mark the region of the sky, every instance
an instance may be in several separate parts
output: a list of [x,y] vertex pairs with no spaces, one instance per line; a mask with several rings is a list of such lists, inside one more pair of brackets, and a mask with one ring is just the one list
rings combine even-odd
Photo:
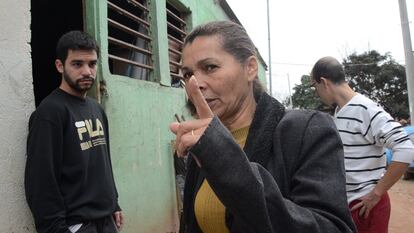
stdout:
[[[402,34],[398,0],[269,0],[270,24],[270,36],[272,80],[272,88],[273,96],[282,101],[293,93],[294,84],[300,84],[301,75],[309,74],[314,63],[320,58],[326,56],[332,56],[341,61],[349,55],[355,52],[359,54],[371,50],[376,50],[382,54],[389,53],[399,64],[405,64]],[[269,64],[269,58],[267,20],[267,0],[226,0],[252,39],[264,60]],[[414,36],[414,0],[406,0],[412,43]]]

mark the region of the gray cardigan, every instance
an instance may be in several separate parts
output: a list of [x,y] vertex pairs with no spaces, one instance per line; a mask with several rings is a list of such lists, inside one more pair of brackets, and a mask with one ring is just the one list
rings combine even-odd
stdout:
[[315,233],[356,232],[347,204],[345,186],[345,176],[342,145],[334,124],[328,115],[313,111],[291,111],[285,112],[284,107],[276,100],[264,93],[260,98],[249,132],[245,146],[243,150],[237,144],[230,133],[215,116],[204,134],[189,152],[199,159],[202,166],[200,169],[190,156],[184,196],[184,224],[180,232],[194,233],[201,232],[197,224],[194,213],[194,199],[203,179],[207,179],[213,190],[226,208],[226,224],[232,233],[277,233]]

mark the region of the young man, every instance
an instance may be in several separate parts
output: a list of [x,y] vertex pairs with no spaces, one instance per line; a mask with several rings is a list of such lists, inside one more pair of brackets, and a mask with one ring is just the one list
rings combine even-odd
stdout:
[[[333,57],[324,57],[317,61],[312,70],[311,75],[312,86],[323,102],[328,105],[337,104],[334,120],[343,142],[344,148],[348,201],[354,221],[360,233],[383,233],[388,232],[388,225],[390,214],[390,202],[387,192],[399,179],[407,168],[410,162],[414,161],[414,147],[399,123],[394,121],[392,117],[379,105],[361,94],[354,92],[346,82],[343,66]],[[386,158],[384,150],[385,146],[393,150],[393,161],[386,170]]]
[[62,80],[60,86],[44,99],[35,112],[31,120],[27,144],[27,159],[25,175],[25,181],[26,199],[34,217],[36,228],[39,233],[72,233],[77,232],[100,233],[104,232],[113,233],[118,232],[123,223],[123,217],[118,204],[118,196],[114,181],[109,150],[108,122],[104,111],[95,100],[86,96],[87,91],[92,87],[96,77],[97,61],[99,54],[99,48],[95,40],[89,35],[80,31],[72,31],[63,35],[59,40],[57,46],[57,58],[55,62],[56,68],[62,75]]

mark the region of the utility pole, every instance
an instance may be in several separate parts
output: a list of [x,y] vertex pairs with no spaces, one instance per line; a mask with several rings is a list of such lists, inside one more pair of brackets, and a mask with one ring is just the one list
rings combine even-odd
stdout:
[[406,0],[399,0],[399,4],[401,24],[402,30],[404,48],[405,56],[405,60],[406,66],[405,68],[406,72],[407,86],[409,102],[409,109],[411,124],[414,124],[414,112],[413,114],[414,108],[414,62],[413,53],[410,34],[409,25],[408,15],[406,5]]
[[268,35],[268,53],[269,59],[268,63],[269,71],[269,88],[270,96],[273,96],[272,89],[272,74],[271,65],[272,67],[271,60],[271,48],[270,31],[270,21],[269,4],[269,0],[267,0],[267,17]]
[[288,82],[289,94],[290,106],[293,110],[293,104],[291,91],[290,78],[288,73],[287,76]]

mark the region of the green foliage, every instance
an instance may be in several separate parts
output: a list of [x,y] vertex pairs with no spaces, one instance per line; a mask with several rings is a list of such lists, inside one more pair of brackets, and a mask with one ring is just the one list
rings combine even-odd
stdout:
[[[409,116],[408,101],[408,96],[405,72],[404,67],[396,62],[389,54],[382,55],[374,50],[359,54],[354,53],[343,60],[346,77],[350,86],[357,92],[367,96],[383,106],[386,111],[390,113],[393,117],[407,118]],[[324,110],[328,108],[320,102],[319,98],[316,98],[314,91],[310,87],[310,79],[309,75],[303,75],[301,79],[301,84],[297,85],[293,88],[295,93],[292,96],[293,105],[295,108]]]
[[396,62],[389,54],[381,55],[376,50],[358,54],[352,54],[343,61],[346,76],[349,84],[355,91],[365,95],[383,106],[385,110],[395,117],[407,118],[409,116],[408,103],[408,96],[405,71],[404,67]]
[[[293,107],[295,108],[306,109],[316,109],[321,105],[321,101],[317,97],[314,92],[310,87],[311,83],[310,82],[310,76],[308,75],[303,75],[301,78],[301,84],[297,85],[293,88],[294,92],[292,96]],[[290,102],[287,100],[285,104]]]

